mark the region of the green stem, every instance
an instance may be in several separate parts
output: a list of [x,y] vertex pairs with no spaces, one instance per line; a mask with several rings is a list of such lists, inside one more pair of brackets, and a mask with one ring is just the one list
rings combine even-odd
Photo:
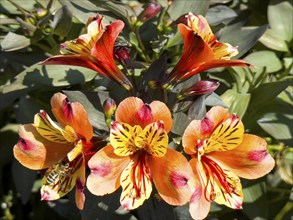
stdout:
[[141,39],[139,31],[140,27],[136,26],[135,25],[134,32],[136,37],[140,48],[142,50],[138,50],[138,51],[144,60],[149,63],[151,62],[151,60],[147,53],[146,54],[146,49]]

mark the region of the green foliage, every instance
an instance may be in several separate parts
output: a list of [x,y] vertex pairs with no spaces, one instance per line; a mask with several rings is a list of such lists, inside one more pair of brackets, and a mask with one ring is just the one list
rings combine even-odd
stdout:
[[[173,208],[158,199],[151,200],[135,211],[129,212],[119,210],[119,193],[96,198],[86,191],[87,198],[84,211],[80,212],[74,206],[74,195],[70,194],[62,200],[48,203],[40,202],[39,189],[42,172],[29,171],[13,159],[13,146],[18,140],[18,128],[20,124],[32,123],[34,115],[41,109],[50,110],[50,97],[57,91],[63,91],[71,102],[77,101],[83,104],[88,114],[96,135],[106,135],[109,129],[105,121],[102,106],[104,101],[110,96],[119,102],[128,94],[114,83],[92,70],[81,67],[60,65],[44,66],[39,63],[49,56],[59,54],[59,44],[74,39],[85,32],[85,26],[90,16],[94,16],[98,13],[104,16],[105,24],[121,18],[126,25],[119,40],[130,45],[133,65],[128,71],[122,65],[118,66],[134,81],[134,87],[139,88],[134,95],[140,95],[146,101],[157,99],[166,102],[173,112],[173,127],[171,132],[174,148],[179,148],[180,138],[191,119],[201,119],[211,106],[219,105],[228,107],[231,113],[235,113],[242,119],[248,132],[267,138],[269,148],[273,156],[287,159],[288,163],[277,166],[275,170],[260,181],[243,182],[245,203],[242,210],[230,210],[214,205],[208,219],[281,219],[293,213],[289,202],[291,184],[282,175],[292,177],[292,173],[279,173],[284,166],[292,167],[292,157],[280,153],[288,150],[292,156],[292,109],[293,99],[292,95],[293,51],[293,6],[291,0],[271,0],[266,4],[257,4],[256,0],[237,1],[189,0],[173,1],[171,5],[167,0],[158,0],[162,8],[160,14],[146,22],[135,26],[135,20],[141,11],[143,5],[150,1],[58,0],[26,0],[24,5],[15,0],[2,0],[0,7],[0,39],[1,43],[0,62],[0,196],[1,209],[0,219],[130,219],[135,217],[139,219],[165,218],[168,213],[168,219],[190,219],[187,206]],[[178,61],[182,54],[183,43],[174,21],[188,12],[205,15],[220,40],[238,47],[239,53],[235,58],[242,58],[256,67],[244,68],[240,67],[213,69],[201,74],[201,79],[217,79],[221,84],[220,88],[212,93],[186,99],[180,102],[175,98],[177,93],[200,80],[199,76],[189,79],[161,96],[158,89],[148,87],[151,82],[164,76]]]

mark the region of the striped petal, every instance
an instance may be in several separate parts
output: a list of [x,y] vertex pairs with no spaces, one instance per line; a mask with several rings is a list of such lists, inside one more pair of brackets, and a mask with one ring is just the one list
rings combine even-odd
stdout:
[[149,169],[146,165],[145,160],[145,154],[141,155],[137,154],[132,156],[131,161],[127,167],[123,171],[120,178],[120,182],[122,189],[121,197],[120,198],[120,202],[123,208],[127,210],[131,210],[136,208],[142,205],[144,201],[150,197],[152,190],[152,184]]
[[233,149],[239,145],[242,141],[243,136],[244,132],[244,128],[243,124],[239,118],[235,115],[231,115],[228,119],[218,126],[209,139],[205,147],[205,153],[208,153],[214,151],[225,151]]
[[249,134],[244,134],[243,139],[241,144],[235,148],[231,150],[222,152],[219,151],[211,153],[210,156],[222,165],[220,166],[230,170],[234,173],[241,177],[248,179],[254,179],[259,178],[265,175],[270,172],[273,168],[275,164],[273,157],[268,153],[267,148],[267,144],[265,140],[257,136]]
[[95,154],[91,158],[88,163],[89,169],[90,167],[91,172],[87,179],[87,187],[91,193],[95,195],[100,196],[111,193],[118,189],[120,186],[120,176],[122,172],[129,163],[131,158],[118,156],[114,153],[114,149],[110,144],[100,150]]
[[60,161],[56,163],[46,171],[45,175],[42,181],[41,196],[42,200],[48,200],[46,201],[56,200],[62,197],[72,190],[76,183],[76,181],[82,172],[81,169],[85,169],[82,156],[80,156],[70,163],[67,159]]
[[172,205],[183,205],[188,202],[194,190],[196,183],[192,170],[188,162],[184,156],[180,153],[172,149],[168,148],[166,153],[164,157],[156,157],[149,155],[146,158],[146,163],[150,170],[153,181],[159,194],[163,200]]
[[200,140],[203,140],[209,138],[216,128],[217,127],[230,116],[228,109],[218,106],[214,107],[212,107],[207,113],[205,118],[201,120],[193,120],[187,127],[182,137],[182,144],[184,148],[184,151],[189,154],[195,154],[197,151],[197,145]]
[[145,127],[143,131],[139,133],[139,134],[135,139],[135,144],[137,147],[145,149],[148,153],[154,156],[161,157],[165,155],[168,147],[168,136],[165,130],[164,129],[164,125],[162,121],[154,123],[153,123]]
[[93,134],[93,129],[88,119],[87,113],[84,108],[80,103],[76,102],[70,103],[65,95],[61,93],[55,93],[51,99],[52,112],[59,123],[64,127],[68,125],[73,128],[74,131],[78,134],[83,137],[88,141],[92,138]]
[[40,113],[36,114],[34,118],[34,124],[39,134],[48,140],[54,142],[62,144],[67,144],[69,143],[63,135],[63,129],[62,129],[54,122],[52,120],[49,116],[45,111],[40,111]]
[[205,187],[205,198],[210,202],[214,201],[220,204],[223,204],[231,208],[236,209],[242,209],[243,198],[242,189],[241,183],[239,177],[232,172],[228,170],[222,168],[219,164],[208,157],[203,157],[201,158],[203,169],[201,173]]
[[142,130],[140,126],[135,126],[133,127],[125,123],[114,122],[111,127],[110,138],[110,142],[111,144],[114,148],[114,152],[116,155],[123,156],[127,156],[132,154],[138,150],[139,148],[135,144],[135,138]]
[[15,158],[24,166],[34,170],[38,170],[47,168],[51,166],[56,162],[60,160],[65,157],[68,152],[74,147],[70,144],[64,144],[52,142],[40,135],[36,128],[31,124],[27,124],[19,127],[19,131],[20,141],[14,146],[14,150],[13,148]]

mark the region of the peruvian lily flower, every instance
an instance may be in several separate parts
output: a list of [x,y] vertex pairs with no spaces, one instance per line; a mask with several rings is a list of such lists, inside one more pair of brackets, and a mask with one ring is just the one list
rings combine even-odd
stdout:
[[87,29],[87,33],[80,36],[76,40],[67,41],[61,45],[61,53],[64,55],[57,55],[49,58],[42,63],[43,65],[54,64],[69,65],[85,67],[94,70],[116,82],[123,86],[125,89],[129,90],[132,88],[132,84],[128,79],[121,71],[117,66],[114,59],[114,48],[115,42],[119,34],[122,30],[124,26],[124,22],[117,20],[112,23],[105,28],[102,23],[102,16],[97,15],[95,19],[91,18],[88,23]]
[[91,172],[87,180],[87,186],[90,192],[96,195],[100,196],[114,192],[121,186],[122,190],[120,201],[123,208],[129,210],[134,209],[142,205],[144,201],[150,197],[153,183],[162,199],[172,205],[182,205],[189,201],[192,194],[191,190],[196,184],[190,165],[184,156],[180,153],[172,149],[168,148],[168,138],[167,133],[171,130],[172,124],[171,113],[165,104],[159,101],[154,101],[149,104],[144,104],[140,98],[130,97],[122,101],[118,106],[116,112],[116,121],[112,124],[110,132],[110,144],[99,151],[90,159],[88,164]]
[[201,120],[194,120],[189,124],[184,133],[182,138],[184,151],[192,157],[190,161],[194,174],[200,184],[195,189],[190,201],[190,212],[193,218],[198,219],[202,219],[206,217],[210,209],[210,202],[214,201],[234,209],[239,209],[242,207],[243,199],[242,187],[239,177],[250,179],[255,179],[263,176],[271,171],[275,163],[273,158],[268,154],[265,140],[257,136],[249,134],[244,134],[244,127],[240,119],[235,115],[230,115],[227,109],[218,106],[212,108],[207,114],[205,118]]
[[184,51],[182,57],[162,84],[164,88],[168,88],[175,84],[188,78],[194,75],[212,68],[224,67],[229,66],[249,66],[251,65],[242,60],[230,60],[230,58],[238,54],[237,48],[230,45],[231,44],[219,42],[216,37],[212,32],[210,27],[207,21],[204,17],[194,15],[190,12],[186,17],[187,21],[187,25],[182,23],[178,24],[178,29],[183,37],[184,45]]
[[36,170],[47,169],[42,181],[41,194],[42,200],[56,200],[65,195],[76,186],[76,204],[79,209],[83,209],[85,197],[83,191],[85,184],[85,168],[87,155],[93,154],[91,151],[93,146],[91,142],[93,134],[93,129],[87,117],[87,113],[81,104],[76,102],[72,103],[68,102],[67,98],[64,94],[56,93],[51,99],[52,111],[59,124],[54,122],[44,110],[34,116],[34,124],[26,124],[20,127],[19,131],[20,139],[18,143],[14,146],[14,156],[21,164],[30,169]]

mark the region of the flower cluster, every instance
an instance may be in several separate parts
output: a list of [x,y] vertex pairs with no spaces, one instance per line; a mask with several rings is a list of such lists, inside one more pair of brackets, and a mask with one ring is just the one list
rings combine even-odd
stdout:
[[[58,199],[65,195],[75,187],[76,206],[83,210],[85,198],[83,191],[86,186],[93,195],[101,196],[115,192],[118,188],[122,188],[120,199],[121,206],[127,210],[137,209],[151,196],[152,188],[156,189],[160,197],[167,203],[174,206],[180,206],[188,203],[191,216],[195,219],[203,219],[208,215],[211,202],[222,204],[234,209],[241,209],[243,201],[243,196],[240,178],[255,179],[264,176],[274,168],[274,160],[267,151],[265,139],[251,134],[245,134],[244,126],[240,118],[223,107],[213,106],[202,120],[192,120],[184,130],[179,149],[169,147],[172,130],[174,126],[172,109],[167,102],[145,99],[140,90],[134,91],[138,86],[125,69],[130,65],[124,65],[124,71],[114,61],[130,64],[131,60],[128,50],[117,50],[115,43],[125,24],[120,19],[104,27],[100,14],[89,20],[86,33],[74,40],[67,41],[61,45],[61,55],[51,57],[44,61],[43,65],[53,64],[81,66],[94,70],[118,84],[131,93],[116,106],[114,99],[110,99],[104,104],[106,122],[109,126],[108,136],[104,137],[94,134],[86,109],[78,102],[70,102],[64,94],[56,93],[51,100],[52,112],[58,123],[54,122],[44,110],[35,115],[34,123],[22,125],[19,130],[20,139],[14,148],[14,155],[19,162],[30,169],[39,170],[46,169],[42,182],[41,199],[50,201]],[[175,86],[193,76],[211,68],[231,66],[251,66],[246,61],[229,59],[237,53],[237,48],[217,40],[205,18],[190,13],[177,25],[184,41],[183,54],[170,73],[158,79],[148,81],[165,94]],[[220,85],[216,82],[203,80],[188,88],[184,88],[176,98],[182,100],[191,95],[207,94],[213,91]],[[141,21],[148,20],[152,13],[157,14],[160,8],[153,5],[141,17]],[[96,139],[102,139],[106,144],[97,146]],[[90,173],[86,178],[86,169],[90,169]],[[150,84],[148,89],[155,89]]]

